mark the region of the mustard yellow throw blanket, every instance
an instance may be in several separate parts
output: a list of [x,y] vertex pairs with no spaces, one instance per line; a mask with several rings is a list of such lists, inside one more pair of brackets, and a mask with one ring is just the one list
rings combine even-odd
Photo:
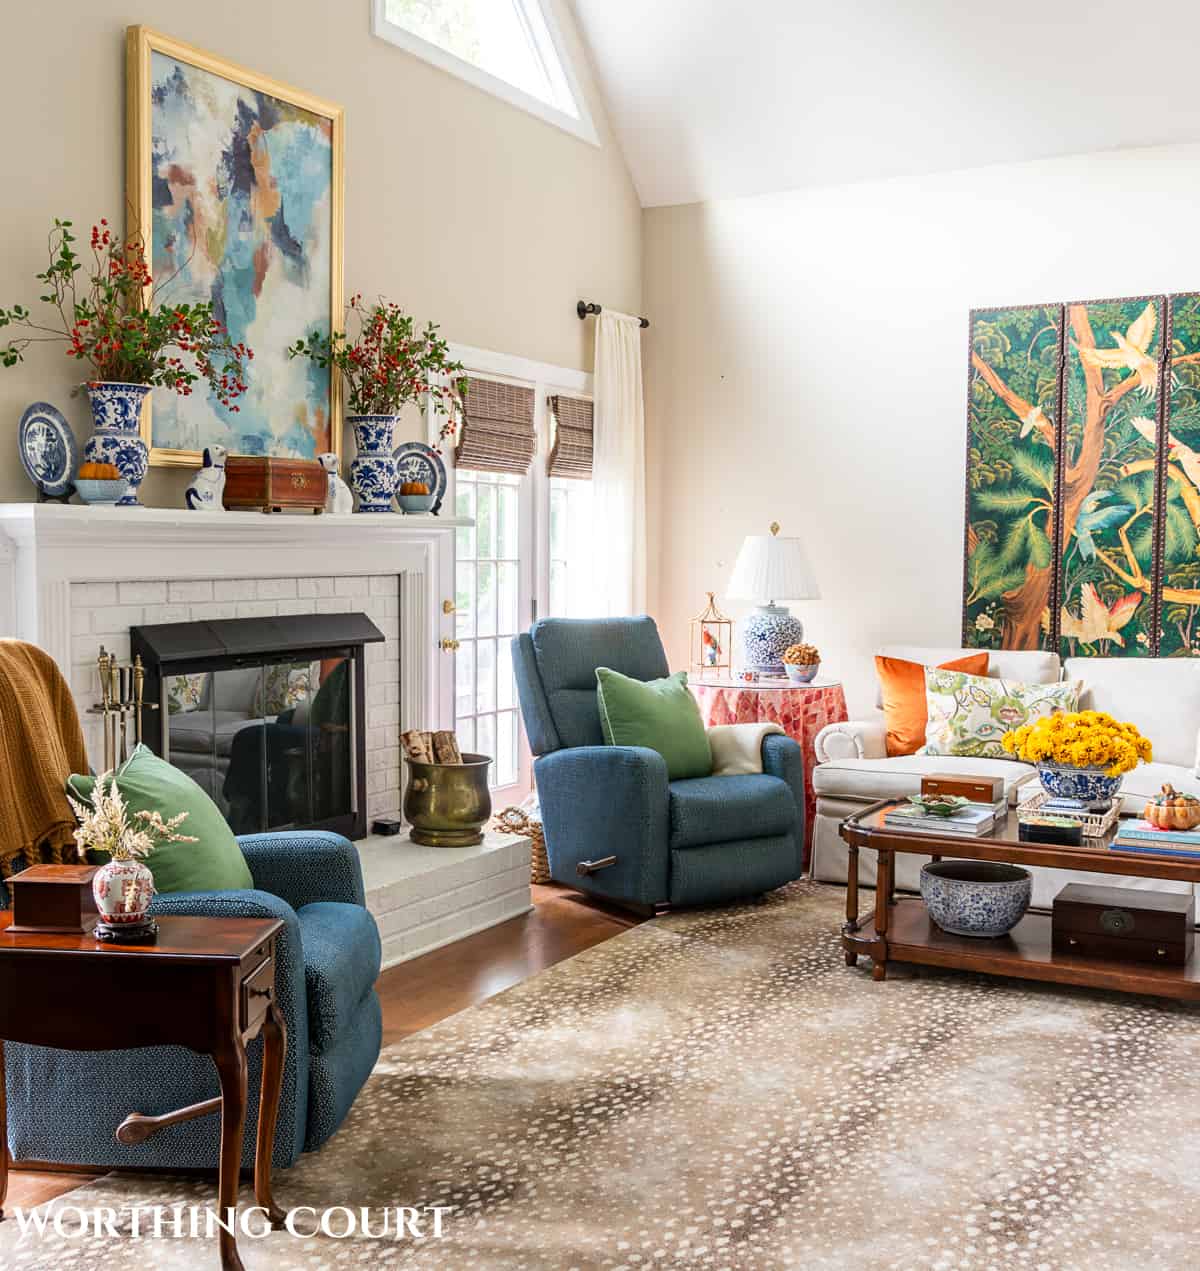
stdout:
[[26,855],[28,865],[43,860],[58,862],[74,859],[73,833],[76,823],[65,793],[65,780],[72,772],[88,772],[87,753],[77,711],[68,685],[51,656],[35,646],[12,639],[0,641],[0,878],[11,874],[19,856]]

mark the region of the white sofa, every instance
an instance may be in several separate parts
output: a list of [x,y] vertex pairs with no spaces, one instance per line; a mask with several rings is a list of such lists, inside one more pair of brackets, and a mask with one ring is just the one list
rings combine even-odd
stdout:
[[[1200,732],[1200,659],[1078,658],[1061,663],[1056,653],[992,650],[989,660],[989,676],[1029,683],[1046,683],[1062,678],[1084,682],[1081,708],[1102,710],[1135,723],[1153,743],[1154,761],[1127,773],[1121,791],[1124,811],[1137,814],[1166,781],[1180,790],[1200,795],[1198,740]],[[816,737],[813,783],[817,798],[812,857],[812,876],[819,881],[845,883],[848,851],[837,830],[843,819],[876,801],[918,792],[923,774],[958,771],[1003,776],[1009,801],[1013,805],[1033,791],[1026,784],[1038,781],[1033,767],[1011,760],[918,755],[887,757],[882,710],[876,709],[870,718],[829,725]],[[1085,881],[1171,891],[1187,891],[1189,884],[1077,872],[1035,869],[1033,905],[1045,908],[1068,881]],[[882,649],[881,654],[934,666],[975,650],[895,646]],[[907,853],[896,855],[896,885],[901,890],[918,891],[920,867],[929,858]],[[860,882],[874,886],[875,854],[860,853]]]

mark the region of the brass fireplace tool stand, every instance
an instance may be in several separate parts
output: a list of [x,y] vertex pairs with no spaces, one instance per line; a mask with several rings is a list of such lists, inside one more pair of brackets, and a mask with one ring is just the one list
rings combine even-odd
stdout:
[[158,703],[145,702],[143,697],[145,672],[140,655],[136,656],[131,664],[122,664],[101,646],[97,660],[97,666],[102,700],[91,707],[87,713],[102,715],[103,725],[104,771],[109,772],[129,757],[129,722],[132,717],[134,746],[142,742],[142,713],[144,708],[159,710]]

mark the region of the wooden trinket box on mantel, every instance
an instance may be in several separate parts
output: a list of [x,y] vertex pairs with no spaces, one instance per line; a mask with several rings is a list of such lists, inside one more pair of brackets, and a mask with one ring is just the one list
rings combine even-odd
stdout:
[[6,882],[11,899],[12,920],[7,930],[11,932],[39,932],[80,933],[92,930],[98,918],[91,882],[99,867],[92,865],[72,865],[38,864],[12,876]]
[[224,508],[231,510],[260,510],[264,512],[298,510],[320,513],[325,510],[328,486],[327,474],[318,461],[267,456],[231,456],[225,462]]

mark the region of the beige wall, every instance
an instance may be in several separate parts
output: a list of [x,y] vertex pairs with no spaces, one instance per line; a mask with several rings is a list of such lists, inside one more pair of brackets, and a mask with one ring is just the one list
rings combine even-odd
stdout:
[[654,323],[646,335],[650,596],[675,666],[685,665],[688,619],[702,607],[704,589],[724,590],[742,537],[776,519],[808,544],[824,597],[794,606],[832,674],[845,678],[852,713],[873,700],[872,652],[884,641],[957,644],[960,621],[968,308],[975,306],[1182,291],[1200,288],[1200,255],[1187,228],[1200,216],[1200,145],[1101,154],[888,182],[651,210],[645,212],[646,308]]
[[[589,370],[591,323],[580,323],[572,310],[580,295],[632,312],[641,302],[641,212],[583,56],[577,56],[602,144],[598,149],[370,35],[367,0],[155,0],[138,8],[116,0],[10,3],[4,5],[4,35],[0,45],[0,94],[5,122],[4,252],[0,257],[0,303],[35,300],[46,232],[55,214],[89,225],[101,216],[119,217],[124,201],[124,28],[139,22],[342,104],[347,112],[345,282],[348,290],[389,294],[421,318],[434,318],[453,341]],[[0,501],[33,497],[15,454],[15,425],[25,404],[43,398],[63,408],[81,440],[89,433],[87,406],[68,392],[82,365],[45,346],[33,348],[24,366],[0,372]],[[189,475],[156,468],[142,488],[146,503],[177,505]],[[577,55],[581,47],[569,16],[559,7],[564,35]]]

